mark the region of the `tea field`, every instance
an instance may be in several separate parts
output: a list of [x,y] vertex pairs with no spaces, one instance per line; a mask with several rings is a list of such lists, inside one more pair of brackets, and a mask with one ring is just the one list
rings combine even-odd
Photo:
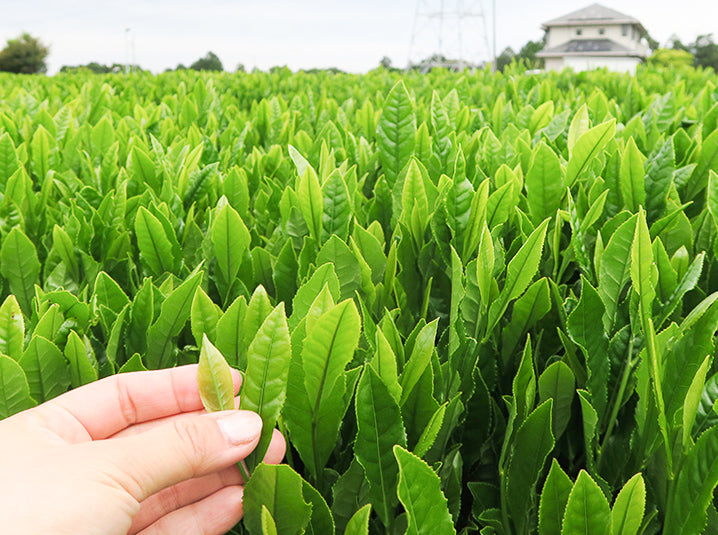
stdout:
[[[634,77],[603,72],[529,75],[523,72],[399,74],[378,70],[365,75],[292,72],[218,74],[0,76],[0,418],[107,375],[198,362],[200,353],[244,371],[241,406],[259,412],[266,424],[259,450],[249,458],[243,522],[233,532],[259,534],[676,534],[718,533],[714,491],[718,482],[718,292],[718,77],[711,71],[668,72],[645,68]],[[276,425],[290,444],[284,466],[258,463]]]

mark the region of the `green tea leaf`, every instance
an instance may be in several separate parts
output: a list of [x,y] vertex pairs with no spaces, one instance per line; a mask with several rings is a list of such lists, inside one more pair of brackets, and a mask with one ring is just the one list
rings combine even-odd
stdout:
[[355,404],[358,429],[354,449],[356,458],[363,468],[370,485],[370,495],[373,506],[383,523],[388,526],[393,519],[394,509],[398,500],[396,494],[399,471],[396,461],[392,454],[393,445],[406,446],[406,436],[399,407],[378,375],[370,366],[365,368],[358,385]]
[[538,224],[545,219],[554,217],[556,212],[561,207],[561,201],[565,193],[563,183],[563,173],[558,157],[554,151],[542,140],[535,148],[532,155],[530,167],[526,177],[527,198],[533,222]]
[[0,353],[8,356],[18,361],[22,355],[24,342],[24,330],[25,328],[23,315],[15,296],[9,295],[0,307]]
[[568,365],[561,361],[553,363],[546,368],[539,378],[538,383],[538,389],[541,404],[548,399],[553,399],[552,410],[552,433],[557,440],[563,433],[568,425],[571,415],[571,407],[575,392],[575,377]]
[[251,238],[248,230],[241,218],[231,205],[227,202],[216,214],[210,233],[214,253],[217,260],[217,266],[224,282],[229,289],[237,276],[245,254],[250,244]]
[[85,342],[75,331],[70,331],[64,351],[64,355],[69,363],[70,375],[70,384],[74,388],[90,383],[98,379],[97,363],[92,354],[88,352]]
[[421,459],[396,444],[393,449],[399,468],[399,479],[397,489],[397,494],[407,513],[409,525],[406,534],[456,534],[450,515],[446,498],[441,490],[441,481],[434,471]]
[[540,499],[538,529],[540,535],[560,535],[567,502],[573,485],[570,479],[562,469],[556,459],[554,458],[543,488]]
[[572,149],[569,158],[566,170],[565,185],[570,188],[578,178],[581,178],[591,162],[597,157],[608,143],[614,136],[616,128],[616,121],[613,119],[594,127],[581,134]]
[[368,535],[369,524],[369,520],[371,512],[371,504],[367,504],[357,511],[350,519],[344,532],[345,535]]
[[220,352],[209,340],[204,333],[202,340],[197,374],[199,393],[205,410],[210,412],[234,409],[234,389],[231,369]]
[[250,472],[263,458],[272,436],[274,427],[285,400],[289,365],[291,357],[291,344],[284,309],[284,304],[280,303],[265,319],[247,351],[247,367],[241,391],[240,402],[240,409],[256,411],[262,418],[263,426],[260,441],[253,452],[246,460]]
[[390,187],[394,187],[400,173],[409,161],[414,149],[415,135],[417,130],[413,104],[403,81],[399,80],[394,86],[384,101],[384,107],[377,126],[376,137],[377,149],[383,172]]
[[640,529],[645,507],[646,493],[645,484],[642,476],[639,472],[626,482],[616,498],[611,514],[611,535],[636,535]]
[[286,465],[268,465],[261,462],[253,472],[250,479],[246,484],[243,499],[244,525],[250,535],[262,535],[262,512],[263,508],[267,510],[275,522],[278,534],[297,535],[304,533],[310,519],[312,508],[305,500],[303,492],[304,481],[293,469]]
[[3,419],[21,411],[31,408],[36,404],[30,395],[30,389],[24,372],[21,366],[14,360],[7,356],[0,354],[0,419]]
[[173,249],[170,241],[160,220],[145,208],[141,206],[138,211],[135,220],[135,232],[140,253],[145,264],[153,275],[160,276],[166,272],[174,272],[174,266]]
[[585,470],[581,470],[569,496],[562,527],[562,535],[580,535],[609,534],[611,529],[611,513],[608,502],[597,484]]
[[40,336],[33,336],[19,361],[20,365],[26,374],[30,389],[31,396],[39,402],[47,401],[63,393],[69,388],[71,381],[70,371],[63,355],[54,343]]
[[35,246],[20,228],[15,227],[7,235],[2,242],[0,250],[0,272],[8,281],[11,293],[14,294],[24,314],[29,317],[31,313],[31,303],[34,293],[34,285],[38,282],[41,267]]

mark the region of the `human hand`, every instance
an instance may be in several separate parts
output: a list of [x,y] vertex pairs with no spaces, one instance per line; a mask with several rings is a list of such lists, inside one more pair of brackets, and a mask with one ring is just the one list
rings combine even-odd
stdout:
[[[263,422],[257,414],[247,411],[204,412],[197,388],[197,366],[184,366],[172,369],[116,375],[76,389],[34,408],[0,421],[0,474],[2,533],[15,534],[92,535],[223,534],[241,519],[243,483],[237,464],[256,447]],[[276,429],[264,462],[279,463],[285,455],[286,443]],[[239,388],[240,374],[233,369],[235,396]]]

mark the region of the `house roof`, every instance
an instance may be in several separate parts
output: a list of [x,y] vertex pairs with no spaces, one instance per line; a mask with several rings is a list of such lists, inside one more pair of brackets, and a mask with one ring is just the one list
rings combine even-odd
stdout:
[[545,30],[552,26],[578,26],[596,24],[636,24],[643,27],[638,19],[601,5],[595,2],[594,4],[549,21],[544,23],[541,27]]
[[588,56],[626,56],[645,57],[642,53],[615,42],[609,39],[575,39],[551,48],[543,50],[536,55],[540,57]]

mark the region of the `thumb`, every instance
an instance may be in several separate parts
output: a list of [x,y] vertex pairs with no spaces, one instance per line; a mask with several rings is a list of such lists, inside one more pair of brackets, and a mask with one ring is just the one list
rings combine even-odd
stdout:
[[221,470],[239,462],[252,452],[258,443],[263,422],[257,413],[242,410],[192,415],[162,425],[137,435],[95,442],[99,447],[99,453],[111,466],[111,477],[137,500],[141,501],[159,491],[182,481]]

